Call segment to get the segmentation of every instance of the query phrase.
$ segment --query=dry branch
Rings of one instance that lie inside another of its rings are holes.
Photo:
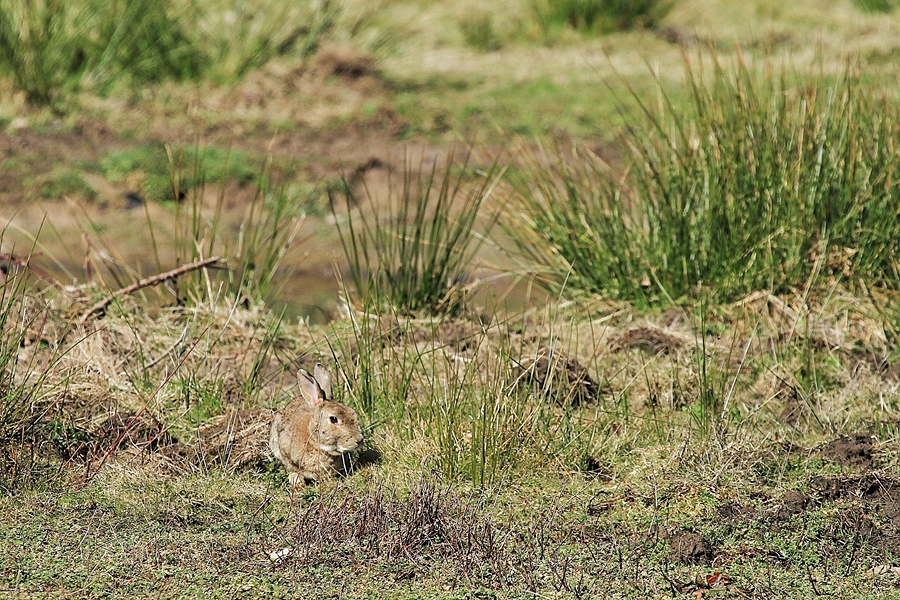
[[[0,253],[0,260],[4,260],[17,265],[25,269],[29,270],[43,280],[56,288],[61,290],[64,286],[57,280],[38,267],[34,266],[30,262],[31,255],[24,260],[16,257],[9,253]],[[3,276],[5,280],[5,272]]]
[[[78,322],[79,325],[84,324],[94,313],[102,313],[115,299],[147,287],[159,284],[169,279],[173,279],[179,276],[197,269],[207,267],[215,264],[225,259],[217,256],[205,259],[181,266],[166,272],[148,277],[115,292],[110,296],[96,303],[83,313]]]

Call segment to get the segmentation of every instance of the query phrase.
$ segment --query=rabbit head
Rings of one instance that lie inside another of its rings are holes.
[[[364,439],[354,410],[333,400],[332,391],[331,375],[322,365],[316,364],[313,377],[303,371],[299,389],[312,410],[309,426],[310,441],[321,451],[332,456],[338,456],[356,449]]]

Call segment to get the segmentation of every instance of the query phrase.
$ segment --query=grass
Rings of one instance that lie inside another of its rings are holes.
[[[658,108],[640,102],[646,129],[633,128],[624,141],[633,153],[630,167],[615,169],[598,160],[576,160],[570,167],[561,156],[553,170],[527,163],[516,196],[518,209],[510,219],[529,226],[508,230],[519,246],[556,278],[577,289],[609,294],[641,303],[676,300],[707,284],[730,300],[762,288],[783,292],[817,277],[872,281],[882,286],[896,278],[890,257],[897,232],[892,230],[896,189],[894,157],[890,151],[896,131],[894,102],[871,92],[862,95],[859,78],[852,66],[835,78],[800,78],[787,68],[762,76],[761,69],[741,62],[729,68],[714,58],[710,73],[704,73],[700,61],[685,60],[688,96],[679,104],[660,86]]]
[[[59,391],[61,383],[48,381],[48,372],[56,367],[67,350],[64,346],[47,347],[42,351],[35,351],[46,343],[44,337],[68,330],[69,325],[52,317],[48,304],[28,291],[35,283],[28,281],[41,271],[33,271],[31,265],[34,252],[33,246],[17,258],[14,252],[5,256],[4,283],[0,292],[0,326],[4,333],[4,341],[0,348],[0,451],[0,484],[7,492],[32,485],[43,469],[47,468],[40,450],[34,446],[41,439],[65,446],[70,431],[59,427],[58,412],[53,403],[46,400],[46,394]],[[19,351],[25,346],[32,346],[31,351]]]
[[[496,164],[470,178],[466,175],[470,156],[466,158],[459,173],[450,153],[440,174],[436,162],[425,172],[406,164],[399,193],[390,186],[384,207],[378,204],[378,199],[368,195],[368,207],[359,211],[360,224],[355,224],[351,210],[360,203],[347,181],[341,187],[345,207],[350,215],[342,226],[340,217],[334,213],[343,250],[349,263],[351,279],[360,298],[371,296],[375,305],[383,309],[390,307],[402,312],[452,313],[460,310],[466,292],[468,273],[482,239],[488,234],[496,217],[489,220],[483,232],[475,229],[480,210],[488,199],[498,176]],[[338,206],[337,194],[330,193],[332,209]],[[462,198],[457,209],[457,198]]]
[[[478,11],[473,13],[468,14],[460,19],[459,24],[459,28],[467,44],[472,47],[484,52],[489,52],[497,50],[502,46],[502,41],[495,27],[493,14],[486,11]]]
[[[667,0],[644,0],[632,1],[610,0],[564,0],[556,2],[541,0],[531,0],[532,9],[536,19],[545,33],[561,27],[569,27],[576,30],[591,33],[606,33],[640,27],[654,27],[662,20],[675,3]]]
[[[856,0],[855,4],[865,11],[873,13],[887,13],[892,11],[896,7],[895,3],[889,0]]]
[[[71,14],[64,3],[52,1],[33,3],[5,2],[1,9],[0,44],[3,68],[15,79],[17,85],[25,94],[27,100],[34,104],[48,104],[54,100],[65,80],[77,66],[73,64],[73,41],[61,32],[65,27],[67,14]]]
[[[823,587],[839,595],[871,577],[870,569],[893,562],[895,528],[885,507],[894,504],[892,429],[854,436],[843,450],[835,444],[842,434],[862,431],[874,419],[867,395],[887,392],[895,384],[865,357],[890,348],[885,338],[860,342],[856,332],[873,330],[876,311],[840,289],[828,296],[755,297],[735,306],[698,306],[696,312],[638,314],[626,304],[597,301],[484,323],[463,317],[419,319],[351,310],[352,319],[320,328],[284,322],[261,307],[199,305],[192,311],[175,308],[150,317],[136,298],[92,323],[93,332],[42,373],[38,396],[54,397],[55,415],[29,436],[62,442],[36,445],[44,470],[29,466],[30,482],[0,501],[9,504],[0,531],[13,552],[3,559],[8,584],[21,592],[81,588],[107,594],[113,577],[138,596],[169,590],[174,576],[184,594],[206,585],[214,596],[252,587],[274,596],[304,587],[323,571],[338,594],[342,577],[353,581],[357,593],[443,597],[475,594],[634,597],[662,590],[685,595],[724,572],[719,588],[761,597],[788,584],[797,598]],[[293,492],[265,454],[268,406],[282,406],[291,393],[290,374],[298,364],[334,363],[336,395],[360,411],[368,446],[357,458],[357,472],[345,480]],[[114,441],[110,409],[126,423],[145,405],[116,453],[89,483],[74,485]],[[805,403],[789,392],[807,363],[834,366],[813,371]],[[878,423],[895,423],[898,409],[889,402],[876,409]],[[596,384],[585,394],[581,364]],[[75,560],[62,549],[75,547],[87,559]],[[50,345],[35,347],[40,357],[54,356]],[[547,372],[536,364],[551,349]],[[119,575],[122,563],[141,577]]]
[[[215,147],[181,147],[168,152],[164,145],[145,145],[107,153],[99,160],[98,169],[112,184],[133,182],[148,199],[156,201],[175,201],[175,191],[173,184],[173,171],[177,173],[178,195],[185,196],[193,189],[209,184],[222,186],[231,180],[242,186],[253,184],[257,178],[262,160],[248,155],[244,152]]]
[[[471,7],[429,2],[287,6],[275,1],[237,21],[233,41],[196,80],[141,83],[111,69],[109,85],[63,84],[68,114],[31,108],[13,80],[0,82],[0,121],[7,129],[1,203],[18,213],[3,235],[0,289],[0,418],[0,588],[16,596],[467,598],[814,597],[896,597],[898,556],[898,312],[892,204],[895,99],[868,62],[855,72],[838,55],[852,39],[890,75],[890,15],[869,16],[851,3],[826,7],[682,0],[653,28],[586,36],[567,27],[555,37],[531,37],[531,3],[484,7],[501,46],[490,50]],[[294,490],[266,447],[271,414],[296,395],[297,370],[320,362],[335,374],[335,396],[358,411],[367,438],[348,477]],[[288,317],[270,301],[297,265],[315,277],[348,282],[339,316],[323,300],[322,323]],[[215,254],[226,262],[123,295],[100,311],[89,307],[142,277]],[[340,9],[328,27],[278,54],[299,10]],[[495,160],[452,161],[442,143],[472,135]],[[197,22],[211,40],[225,33],[226,4],[201,8],[222,19]],[[499,283],[525,298],[494,308],[480,299]],[[49,200],[18,198],[21,176],[47,186]],[[275,32],[252,67],[240,62],[267,32]],[[361,44],[307,56],[302,43]],[[534,276],[552,282],[553,295],[529,295]],[[682,47],[697,43],[717,48],[684,62]],[[142,193],[144,218],[123,202],[125,192]],[[716,19],[708,32],[695,26],[698,13]],[[74,227],[54,221],[66,210],[78,216]],[[798,55],[793,67],[778,62],[788,47]],[[501,276],[484,277],[487,265],[500,262]],[[489,227],[506,199],[502,228]],[[478,277],[480,294],[458,294]],[[86,184],[97,198],[79,206]],[[55,256],[53,238],[73,254]],[[469,41],[460,25],[474,14]],[[152,196],[151,175],[166,195]]]
[[[293,189],[288,187],[290,164],[274,165],[272,156],[265,158],[257,173],[251,177],[239,154],[233,157],[230,151],[211,153],[211,169],[206,161],[207,154],[198,144],[190,151],[166,149],[172,171],[170,185],[175,198],[186,195],[186,202],[174,202],[176,262],[187,263],[224,253],[232,266],[219,276],[211,278],[208,273],[185,279],[178,296],[198,303],[206,301],[215,304],[218,298],[236,298],[240,301],[253,303],[275,298],[279,290],[276,283],[279,269],[285,256],[291,251],[304,216],[302,199],[293,197]],[[240,183],[254,182],[253,194],[247,210],[237,225],[237,236],[226,231],[223,206],[226,201],[225,178]],[[206,183],[218,181],[215,201],[211,211],[205,208]],[[159,265],[159,252],[154,242],[156,260]],[[148,212],[148,226],[152,231],[153,225]],[[233,159],[238,167],[230,167]]]
[[[34,105],[52,105],[61,111],[65,92],[83,85],[105,93],[119,81],[141,84],[152,82],[206,78],[221,81],[238,79],[275,58],[289,55],[305,57],[315,50],[340,16],[341,5],[330,0],[289,7],[278,1],[249,9],[238,3],[224,1],[201,7],[176,0],[161,2],[134,0],[105,3],[89,0],[66,4],[51,0],[35,3],[7,0],[0,7],[0,64],[12,76],[28,102]]]

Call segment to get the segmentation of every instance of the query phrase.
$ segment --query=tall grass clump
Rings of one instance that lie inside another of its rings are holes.
[[[336,195],[343,193],[348,216],[335,215],[342,246],[348,260],[352,281],[360,298],[370,293],[378,305],[406,313],[424,312],[447,313],[459,309],[468,271],[485,236],[496,220],[496,214],[489,219],[481,233],[476,230],[479,213],[495,186],[498,174],[496,163],[483,172],[476,173],[469,169],[469,155],[460,168],[454,165],[452,152],[441,172],[435,162],[430,169],[415,168],[407,161],[399,192],[391,186],[385,204],[381,205],[367,192],[369,202],[363,205],[346,181],[338,193],[329,192],[332,210],[339,204]],[[357,220],[353,215],[354,206],[360,206]]]
[[[276,58],[285,56],[304,57],[315,51],[323,38],[332,30],[342,13],[342,3],[335,0],[308,0],[301,2],[284,2],[280,0],[265,0],[249,3],[238,0],[223,0],[209,5],[196,24],[201,35],[197,39],[198,50],[208,57],[209,65],[208,74],[212,79],[226,81],[236,79]]]
[[[37,292],[34,286],[30,252],[27,257],[17,259],[4,254],[4,270],[0,286],[0,392],[0,490],[8,491],[35,480],[46,451],[44,447],[48,441],[53,442],[52,420],[55,415],[55,407],[47,398],[48,375],[65,350],[53,346],[48,353],[39,351],[42,345],[55,343],[51,339],[59,339],[64,335],[58,324],[53,322],[47,305]]]
[[[254,304],[269,300],[280,291],[275,285],[285,256],[291,251],[305,216],[302,211],[303,201],[293,196],[288,186],[290,165],[275,165],[271,155],[264,158],[254,179],[254,194],[239,222],[230,224],[223,218],[226,200],[226,181],[220,181],[211,207],[206,199],[207,174],[204,150],[197,146],[191,151],[167,148],[171,162],[173,197],[181,196],[181,178],[189,178],[192,184],[183,201],[176,201],[173,206],[174,216],[176,263],[185,264],[220,255],[227,261],[227,268],[211,273],[208,268],[178,279],[180,298],[199,302],[225,298]],[[232,155],[228,151],[224,158],[214,153],[215,174],[232,173],[229,161]],[[153,240],[155,259],[160,263],[160,250],[156,245],[153,223],[148,214],[148,226]],[[189,164],[185,162],[185,155],[192,158]]]
[[[631,163],[626,170],[612,169],[598,161],[580,156],[574,161],[560,157],[555,167],[522,176],[517,186],[516,218],[529,227],[509,229],[521,247],[542,242],[540,250],[528,249],[530,255],[571,286],[644,302],[687,296],[697,285],[707,285],[731,299],[760,288],[778,292],[802,285],[814,275],[854,279],[881,286],[896,280],[896,257],[900,232],[896,142],[900,129],[898,106],[883,94],[861,85],[859,74],[852,65],[834,77],[801,76],[788,68],[756,68],[741,61],[727,66],[715,59],[707,70],[686,59],[686,86],[683,101],[676,101],[659,85],[659,101],[652,106],[634,92],[632,98],[640,107],[640,124],[623,134],[631,155]]]
[[[96,0],[77,0],[64,2],[59,0],[1,0],[0,5],[0,65],[12,78],[31,104],[40,105],[53,104],[68,86],[75,86],[81,81],[88,81],[101,89],[117,76],[126,73],[139,81],[157,81],[168,78],[184,79],[198,75],[205,63],[204,56],[195,50],[189,25],[193,19],[188,10],[169,0],[119,0],[111,2]]]
[[[458,20],[458,26],[466,44],[475,49],[484,52],[490,52],[498,50],[502,47],[502,41],[495,28],[493,13],[485,10],[481,10],[468,13]]]
[[[30,104],[45,105],[50,103],[66,78],[79,68],[75,41],[66,32],[70,18],[67,14],[73,11],[65,0],[49,0],[30,2],[14,0],[3,0],[0,4],[0,66],[14,81]]]
[[[207,78],[222,80],[235,79],[279,56],[305,57],[317,48],[322,38],[331,31],[342,12],[342,5],[334,0],[312,0],[296,3],[267,0],[250,4],[236,0],[224,0],[200,4],[171,0],[0,0],[0,66],[25,95],[28,102],[35,105],[55,105],[65,91],[86,85],[104,93],[118,80],[140,83]]]
[[[538,407],[515,386],[514,363],[490,352],[463,356],[457,341],[448,345],[440,336],[442,321],[433,320],[423,329],[423,320],[376,316],[371,312],[351,312],[353,335],[344,342],[336,335],[338,353],[353,359],[340,361],[348,386],[348,398],[367,424],[367,438],[374,447],[391,448],[414,462],[417,468],[426,463],[450,479],[467,479],[477,486],[496,484],[511,469],[524,466],[523,455],[534,454],[544,423],[558,421],[550,407]],[[491,335],[485,330],[474,328],[465,343],[475,347],[489,347]]]
[[[657,25],[671,9],[674,4],[674,0],[531,0],[532,11],[540,27],[546,32],[565,27],[580,31],[594,33],[604,33],[627,30],[639,27],[651,28]]]
[[[896,0],[854,0],[854,4],[866,12],[873,13],[888,13],[894,10],[897,5]]]
[[[556,158],[548,162],[540,158],[549,153],[540,148],[537,152],[523,150],[509,176],[515,190],[502,226],[525,257],[540,268],[535,271],[538,279],[551,287],[558,285],[571,289],[647,301],[647,294],[640,275],[644,266],[641,247],[630,234],[631,220],[617,177],[610,167],[593,155],[577,156],[572,160],[565,160],[560,149],[555,150]]]

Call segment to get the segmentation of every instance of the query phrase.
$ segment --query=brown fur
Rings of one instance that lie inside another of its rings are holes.
[[[291,485],[297,485],[301,480],[316,481],[348,471],[350,464],[350,452],[356,449],[363,440],[356,413],[350,408],[333,400],[331,396],[331,375],[322,365],[316,365],[314,377],[305,372],[301,372],[300,390],[301,394],[275,415],[272,424],[269,445],[273,453],[286,467]]]

